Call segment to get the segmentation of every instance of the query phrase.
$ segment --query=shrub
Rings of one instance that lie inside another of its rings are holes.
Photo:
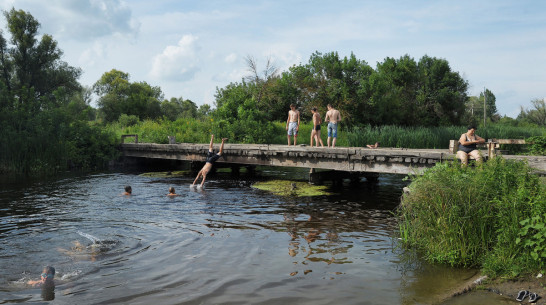
[[[462,168],[458,162],[439,164],[418,177],[413,177],[409,195],[404,195],[398,214],[400,235],[405,245],[415,247],[421,251],[427,260],[454,265],[482,267],[485,272],[493,276],[500,275],[514,276],[520,273],[540,270],[546,261],[542,256],[545,251],[541,248],[546,246],[543,240],[536,238],[536,234],[542,232],[540,223],[544,224],[542,216],[546,213],[545,187],[540,182],[539,178],[525,162],[506,160],[500,157],[490,160],[481,166]]]

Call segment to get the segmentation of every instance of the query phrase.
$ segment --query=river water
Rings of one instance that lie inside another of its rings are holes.
[[[101,173],[91,175],[60,177],[52,180],[30,181],[2,181],[0,192],[0,303],[40,303],[53,298],[53,304],[428,304],[440,301],[454,287],[475,275],[476,270],[464,270],[424,264],[420,259],[397,246],[396,225],[393,215],[406,182],[399,176],[381,176],[377,183],[362,182],[356,186],[348,184],[332,188],[333,195],[308,198],[280,197],[251,187],[253,180],[244,176],[235,180],[225,173],[209,179],[204,190],[188,188],[194,177],[151,178],[132,173]],[[54,295],[47,297],[40,288],[28,287],[26,281],[39,278],[44,265],[56,267]],[[446,304],[497,304],[496,294],[477,294],[448,300]],[[264,176],[284,176],[291,179],[304,177],[306,172],[278,169],[262,170]],[[121,196],[124,185],[132,185],[133,196]],[[171,198],[166,196],[169,186],[174,186],[180,196]]]

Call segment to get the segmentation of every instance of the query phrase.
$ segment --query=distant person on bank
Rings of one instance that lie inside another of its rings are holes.
[[[477,162],[481,162],[482,158],[481,154],[477,148],[477,144],[481,144],[485,143],[485,139],[481,138],[474,133],[478,129],[474,126],[469,126],[467,132],[462,134],[459,140],[459,149],[457,152],[457,158],[461,159],[462,165],[468,165],[468,160],[469,156],[473,157]]]
[[[310,146],[311,147],[313,147],[313,139],[315,139],[315,142],[317,148],[320,141],[321,148],[322,147],[324,147],[323,142],[320,135],[321,125],[322,122],[320,114],[318,112],[316,106],[311,109],[312,114],[313,128],[311,133]]]
[[[220,147],[219,152],[215,154],[213,148],[214,135],[211,135],[211,138],[209,146],[209,150],[206,158],[206,162],[202,169],[198,172],[197,176],[194,181],[192,185],[192,186],[196,184],[200,176],[202,179],[200,186],[203,187],[208,173],[212,168],[213,164],[220,158],[223,152],[224,144],[224,142],[228,139],[223,137],[221,143]]]
[[[328,135],[327,144],[329,148],[330,146],[331,140],[333,137],[332,144],[331,148],[335,147],[336,142],[337,138],[338,125],[341,120],[340,112],[338,110],[334,109],[332,105],[328,104],[327,106],[328,110],[325,117],[325,122],[328,122]]]
[[[288,144],[290,147],[291,143],[290,137],[293,136],[294,140],[294,145],[296,145],[297,141],[297,134],[299,130],[300,120],[300,114],[295,105],[291,103],[290,108],[291,109],[288,113],[288,117],[286,125]]]

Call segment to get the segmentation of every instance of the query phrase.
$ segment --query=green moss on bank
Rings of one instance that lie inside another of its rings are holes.
[[[314,196],[331,195],[326,190],[327,186],[322,186],[312,185],[306,182],[301,182],[285,180],[272,180],[270,181],[258,182],[253,185],[253,187],[262,190],[271,192],[277,195],[286,196],[294,196],[301,197]]]

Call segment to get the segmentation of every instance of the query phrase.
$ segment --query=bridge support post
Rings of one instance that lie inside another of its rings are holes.
[[[240,175],[240,166],[238,165],[232,165],[231,168],[231,175],[234,177],[239,177]]]

